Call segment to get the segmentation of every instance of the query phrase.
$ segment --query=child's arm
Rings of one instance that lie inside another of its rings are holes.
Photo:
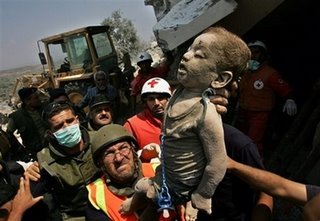
[[[227,163],[227,158],[224,140],[224,136],[221,117],[216,111],[214,105],[208,103],[206,115],[202,124],[203,125],[198,125],[198,134],[203,146],[204,152],[207,159],[207,164],[204,171],[202,178],[199,184],[197,189],[193,192],[193,196],[192,203],[199,209],[203,209],[210,213],[212,211],[207,209],[209,205],[203,205],[209,202],[201,202],[201,198],[210,199],[210,203],[213,195],[217,186],[223,178],[226,171]],[[211,202],[210,207],[211,209]]]

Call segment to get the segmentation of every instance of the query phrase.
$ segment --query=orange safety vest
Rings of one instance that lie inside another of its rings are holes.
[[[127,197],[123,196],[118,196],[111,192],[107,186],[105,182],[105,176],[103,176],[88,185],[87,186],[88,192],[88,196],[89,200],[93,207],[99,210],[101,209],[108,217],[115,221],[134,221],[138,220],[138,215],[134,213],[129,215],[121,215],[118,211],[120,207],[123,202]],[[155,175],[155,168],[160,164],[143,163],[142,165],[143,175],[146,177],[151,177]]]
[[[151,143],[155,143],[160,145],[160,136],[161,132],[162,122],[161,120],[153,116],[151,112],[148,108],[145,108],[143,112],[141,112],[134,116],[130,118],[125,122],[124,126],[127,130],[133,134],[137,141],[141,149],[146,145]]]

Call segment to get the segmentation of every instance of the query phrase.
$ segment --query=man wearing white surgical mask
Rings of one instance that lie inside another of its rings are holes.
[[[282,78],[278,71],[268,64],[268,53],[266,45],[261,41],[256,40],[247,44],[251,52],[251,59],[249,63],[249,71],[242,76],[239,86],[240,98],[239,96],[240,113],[242,121],[241,129],[255,142],[258,147],[261,156],[263,152],[263,140],[266,127],[272,111],[275,107],[275,97],[278,96],[284,99],[283,112],[290,116],[294,116],[297,112],[297,107],[292,95],[293,90],[289,84]]]
[[[51,193],[58,208],[59,213],[64,221],[72,221],[70,220],[84,221],[87,191],[85,187],[87,182],[95,175],[98,170],[93,163],[91,150],[89,149],[90,143],[89,133],[83,128],[79,124],[78,116],[76,116],[72,107],[68,102],[52,102],[44,110],[43,115],[44,119],[49,123],[50,130],[47,135],[50,139],[49,144],[50,145],[37,154],[38,162],[36,162],[26,170],[25,175],[29,177],[31,181],[39,181],[37,188],[42,194],[47,191]]]

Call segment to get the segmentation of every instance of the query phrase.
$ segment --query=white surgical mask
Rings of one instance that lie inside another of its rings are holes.
[[[249,70],[253,71],[257,70],[260,66],[260,62],[256,60],[249,60]]]
[[[59,144],[65,147],[71,148],[78,144],[81,140],[81,133],[80,129],[79,124],[76,124],[63,128],[59,130],[54,133],[53,134],[57,140]]]

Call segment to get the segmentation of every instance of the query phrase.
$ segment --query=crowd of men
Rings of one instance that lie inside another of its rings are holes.
[[[119,97],[117,90],[109,83],[108,74],[100,70],[94,75],[95,85],[89,89],[82,102],[78,105],[72,103],[64,89],[53,89],[49,92],[50,98],[49,103],[45,105],[39,99],[37,88],[23,88],[18,91],[22,104],[20,108],[11,114],[6,133],[11,140],[16,131],[20,134],[27,158],[17,159],[9,150],[0,162],[0,220],[18,221],[23,220],[73,221],[132,220],[224,220],[259,221],[272,220],[273,197],[280,197],[304,206],[304,220],[319,220],[320,187],[294,182],[267,171],[264,168],[260,145],[258,141],[233,126],[223,123],[224,139],[228,160],[227,172],[212,197],[212,213],[208,214],[200,210],[196,217],[190,218],[184,214],[185,208],[176,202],[169,206],[169,218],[160,214],[157,202],[147,199],[140,204],[138,209],[129,213],[124,213],[123,202],[134,194],[136,183],[144,177],[153,177],[162,159],[162,152],[166,151],[160,137],[167,105],[174,92],[165,78],[169,67],[165,65],[157,68],[151,67],[152,58],[148,52],[139,53],[137,60],[140,70],[131,83],[133,103],[137,104],[137,96],[141,100],[142,108],[138,110],[134,104],[135,114],[124,121],[122,126],[117,120]],[[232,79],[226,87],[216,90],[216,94],[209,100],[215,104],[217,112],[223,115],[227,109],[228,98],[238,88],[237,79]],[[297,112],[293,99],[289,96],[291,89],[287,89],[283,96],[289,99],[285,104],[284,109],[291,116]],[[214,56],[210,57],[196,50],[195,55],[205,60],[204,65],[214,64]],[[257,71],[265,60],[261,59],[259,64],[250,61],[250,75]],[[248,45],[250,49],[266,51],[266,45],[259,43]],[[262,85],[253,80],[253,89],[260,90],[269,82],[266,78]],[[273,91],[269,88],[260,93],[264,96]],[[90,107],[87,114],[82,109],[86,106]],[[191,59],[185,55],[184,59]],[[284,87],[289,88],[286,83]]]

